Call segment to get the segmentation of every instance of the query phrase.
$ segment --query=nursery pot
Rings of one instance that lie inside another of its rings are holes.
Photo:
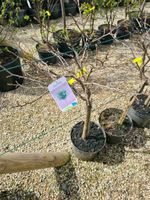
[[[66,37],[64,37],[64,35],[63,30],[59,30],[53,33],[53,37],[54,39],[58,44],[58,48],[60,52],[64,58],[70,58],[75,55],[74,54],[73,48],[75,48],[75,49],[79,47],[80,42],[81,38],[81,34],[80,33],[76,31],[71,29],[67,29],[66,32]]]
[[[88,161],[93,159],[97,153],[101,151],[105,145],[106,143],[106,136],[104,130],[97,124],[93,122],[90,122],[90,133],[89,137],[85,140],[82,139],[82,135],[84,123],[85,122],[81,121],[74,126],[71,131],[71,140],[73,147],[73,151],[77,158],[83,160]]]
[[[0,46],[0,90],[1,92],[5,92],[16,89],[19,85],[16,83],[22,84],[23,82],[23,77],[16,77],[15,75],[23,76],[23,72],[22,72],[20,60],[18,56],[18,52],[17,49],[14,48],[9,46]],[[10,76],[9,72],[15,74]],[[7,71],[3,70],[6,69]]]
[[[150,128],[150,106],[148,107],[144,105],[145,100],[147,99],[147,95],[143,94],[140,94],[139,96],[138,94],[136,99],[130,108],[128,112],[128,114],[132,119],[136,126],[137,125],[138,127],[145,128]]]
[[[58,60],[56,55],[51,51],[53,50],[49,50],[42,48],[42,45],[40,48],[40,44],[37,44],[36,47],[37,51],[39,56],[42,61],[48,64],[56,64]],[[55,46],[52,47],[57,48]]]
[[[113,35],[116,31],[116,30],[115,26],[112,26],[111,29],[108,27],[108,24],[102,24],[104,25],[100,25],[98,28],[98,33],[101,38],[100,39],[100,44],[104,45],[107,44],[105,45],[110,44],[114,43],[113,42],[113,36],[110,34],[109,34],[111,31],[112,29],[112,33]]]
[[[124,121],[121,126],[118,127],[116,126],[115,125],[120,116],[123,111],[119,109],[115,108],[108,108],[101,112],[101,113],[99,117],[99,122],[104,129],[106,134],[106,139],[107,143],[112,144],[118,144],[122,142],[125,137],[126,136],[130,133],[133,127],[132,119],[131,119],[129,115],[126,116]]]
[[[64,7],[65,5],[65,14],[68,15],[72,15],[72,16],[76,15],[77,11],[77,4],[73,1],[69,1],[71,2],[65,2]]]
[[[75,30],[71,29],[67,29],[66,32],[66,38],[65,36],[62,29],[60,29],[53,33],[53,37],[55,41],[59,44],[60,43],[67,43],[67,44],[72,46],[73,47],[79,46],[79,45],[81,38],[81,33],[80,33]]]
[[[88,29],[86,30],[85,31],[86,36],[84,35],[82,35],[82,48],[83,46],[89,50],[93,51],[94,49],[95,51],[96,47],[97,41],[93,41],[93,40],[99,37],[98,36],[96,29],[95,31],[94,29],[92,34]]]
[[[13,15],[14,20],[14,24],[13,25],[17,27],[23,27],[27,25],[28,24],[28,20],[25,19],[25,17],[27,14],[27,10],[23,9],[19,9],[21,10],[15,12]]]
[[[118,20],[117,25],[118,25],[117,28],[118,26],[116,33],[116,38],[119,40],[129,39],[131,36],[131,29],[130,22],[127,20],[125,20],[121,19],[123,20]]]
[[[138,11],[132,11],[128,13],[130,22],[133,29],[133,33],[134,31],[135,33],[143,30],[144,26],[143,28],[143,21],[140,15],[140,12]]]
[[[49,18],[53,19],[56,19],[60,17],[61,17],[61,6],[59,2],[58,3],[54,3],[53,7],[52,5],[51,13],[51,17]]]

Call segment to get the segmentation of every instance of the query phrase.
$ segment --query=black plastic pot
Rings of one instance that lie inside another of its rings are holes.
[[[50,65],[51,64],[56,64],[58,62],[58,58],[57,57],[51,50],[49,51],[46,50],[42,48],[41,49],[39,44],[37,44],[36,47],[38,54],[41,60],[46,63]]]
[[[91,0],[79,0],[80,5],[84,3],[91,3],[93,1]]]
[[[82,35],[82,47],[86,47],[85,48],[92,51],[96,49],[96,45],[97,43],[96,38],[98,37],[97,32],[95,29],[92,34],[89,30],[85,30],[85,34],[87,35]]]
[[[71,58],[75,56],[73,49],[70,48],[72,47],[70,47],[65,43],[59,43],[58,45],[58,49],[60,53],[60,55],[64,58]]]
[[[117,29],[113,26],[112,25],[112,30],[110,28],[109,29],[107,24],[103,24],[98,27],[98,32],[97,32],[101,38],[100,38],[99,42],[100,40],[100,44],[104,45],[108,45],[113,43],[113,39],[114,40],[112,35],[108,33],[110,33],[112,31],[112,34],[115,34],[116,30]]]
[[[90,134],[88,139],[84,140],[81,137],[83,130],[83,128],[84,122],[79,122],[72,128],[71,133],[71,140],[73,147],[73,151],[77,158],[85,161],[89,161],[93,159],[96,155],[96,154],[102,150],[106,143],[106,136],[104,130],[98,125],[93,122],[90,123]]]
[[[116,38],[119,40],[129,39],[131,36],[131,31],[132,33],[130,23],[128,20],[118,20],[117,25],[118,25],[117,28],[116,34]]]
[[[0,91],[3,92],[7,92],[15,89],[19,86],[17,83],[21,84],[23,83],[23,73],[21,67],[20,59],[19,59],[18,55],[18,51],[12,47],[8,46],[0,46],[0,59],[1,63],[0,68]],[[10,76],[9,72],[13,73],[14,75]],[[22,77],[16,77],[15,75],[17,75],[22,76]],[[3,61],[3,58],[5,58],[5,61]],[[3,70],[6,69],[7,71]]]
[[[74,47],[79,46],[81,38],[81,33],[80,33],[75,30],[71,29],[67,29],[68,34],[68,38],[65,38],[63,34],[62,35],[63,30],[61,29],[53,33],[53,37],[55,41],[59,44],[64,43],[68,44],[70,46]]]
[[[129,17],[130,23],[132,27],[133,32],[136,33],[143,32],[144,26],[143,28],[144,23],[143,25],[143,20],[141,16],[140,17],[140,12],[138,11],[132,11],[128,13]]]
[[[150,28],[150,16],[149,16],[145,18],[143,18],[143,22],[144,30],[149,30]]]
[[[150,128],[150,107],[146,107],[144,104],[145,100],[146,100],[147,96],[143,94],[139,95],[137,95],[137,98],[130,109],[129,108],[128,114],[132,119],[136,126],[143,128]]]
[[[124,6],[124,0],[117,0],[118,5],[120,6]]]
[[[51,17],[49,18],[53,19],[56,19],[61,17],[61,7],[60,3],[54,3],[54,5],[52,5],[51,13]]]
[[[99,122],[102,126],[104,128],[106,135],[106,139],[107,143],[112,144],[117,144],[121,143],[126,136],[130,133],[133,127],[133,125],[131,117],[128,114],[126,117],[121,127],[116,128],[112,128],[110,125],[118,120],[118,118],[122,112],[122,110],[115,108],[108,108],[101,112],[100,116],[99,117]]]
[[[56,42],[57,42],[58,46],[58,48],[60,52],[64,58],[72,58],[73,55],[74,57],[74,53],[73,49],[75,49],[79,48],[81,38],[81,34],[76,31],[71,29],[67,29],[68,35],[70,35],[66,38],[63,36],[62,31],[63,30],[59,30],[53,33],[53,37]]]
[[[65,14],[68,15],[73,15],[73,16],[77,14],[77,5],[73,0],[72,2],[66,3],[64,4],[65,8]]]
[[[27,25],[28,24],[28,20],[25,19],[25,17],[27,14],[27,10],[23,9],[20,9],[20,10],[14,13],[13,15],[14,21],[13,25],[17,27],[23,27]]]

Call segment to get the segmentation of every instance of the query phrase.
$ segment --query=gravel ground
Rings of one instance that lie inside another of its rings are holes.
[[[85,162],[78,160],[72,153],[71,161],[66,165],[62,167],[18,173],[13,174],[1,175],[0,184],[0,200],[88,200],[150,200],[150,129],[138,129],[134,128],[134,130],[123,144],[117,145],[107,145],[92,162]],[[17,101],[21,103],[31,101],[41,95],[47,89],[39,87],[32,82],[26,81],[23,86],[14,91],[0,94],[0,129],[1,127],[0,150],[1,153],[14,150],[17,152],[42,152],[57,151],[64,149],[71,152],[70,131],[74,124],[82,120],[85,112],[83,102],[79,100],[78,106],[70,111],[63,113],[59,110],[49,94],[44,95],[40,100],[33,104],[23,107],[13,108]],[[94,87],[92,120],[98,122],[98,114],[107,107],[125,108],[127,101],[138,89],[141,82],[138,77],[138,71],[127,61],[131,56],[128,49],[122,43],[117,43],[109,47],[101,47],[98,52],[99,57],[104,56],[109,49],[111,55],[107,61],[105,69],[101,69],[92,77],[95,82],[104,86],[100,87]],[[21,45],[35,54],[35,43],[31,38],[39,39],[39,30],[37,24],[33,27],[29,26],[18,30],[14,38],[15,41],[22,41]],[[89,52],[88,59],[84,64],[93,63],[95,58],[94,54]],[[33,75],[34,73],[26,64],[24,67],[25,72]],[[72,27],[72,21],[68,17],[68,25]],[[52,80],[42,79],[46,85]],[[131,41],[125,41],[129,44],[134,44],[134,37]],[[121,18],[121,9],[118,13],[118,18]],[[57,19],[58,27],[61,25],[61,21]],[[73,61],[69,61],[70,66],[74,65]],[[64,69],[55,68],[56,72]],[[147,4],[147,11],[150,7],[150,4]],[[43,136],[39,133],[44,132]]]

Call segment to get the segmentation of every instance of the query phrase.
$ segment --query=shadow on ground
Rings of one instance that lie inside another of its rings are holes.
[[[125,148],[123,144],[112,145],[106,144],[106,145],[101,152],[100,151],[94,159],[93,162],[98,162],[108,165],[115,165],[119,164],[123,162],[125,157]]]
[[[130,148],[133,148],[138,149],[144,146],[145,146],[146,142],[149,140],[148,136],[147,136],[145,131],[143,130],[145,129],[139,128],[133,128],[132,132],[126,137],[124,141],[124,145]]]
[[[13,190],[9,190],[1,191],[0,194],[0,200],[39,200],[39,199],[35,194],[35,193],[22,190],[24,189],[19,188],[20,189]]]
[[[59,196],[58,200],[79,200],[81,199],[80,196],[78,182],[76,175],[75,169],[72,163],[72,161],[71,161],[64,166],[55,168],[55,174],[57,182],[59,189]]]

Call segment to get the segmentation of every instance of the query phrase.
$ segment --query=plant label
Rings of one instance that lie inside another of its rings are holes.
[[[72,108],[73,107],[77,106],[77,100],[74,94],[65,77],[62,77],[60,78],[54,82],[52,83],[48,86],[48,90],[49,90],[56,103],[60,109],[62,111],[66,111]]]

